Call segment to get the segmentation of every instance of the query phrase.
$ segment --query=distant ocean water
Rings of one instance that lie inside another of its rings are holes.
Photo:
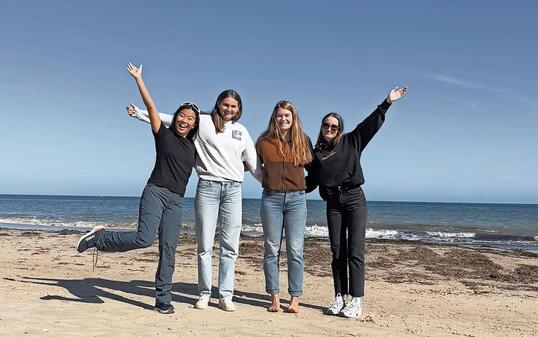
[[[482,245],[538,251],[538,204],[487,204],[463,203],[388,202],[368,201],[368,220],[366,237],[374,239],[420,241],[432,243],[444,243]],[[135,228],[137,223],[139,197],[48,196],[26,195],[0,195],[0,228],[37,229],[56,230],[66,228],[89,228],[98,225],[116,228]],[[307,200],[308,212],[306,233],[307,237],[328,238],[328,233],[325,214],[325,203],[320,200]],[[250,236],[261,236],[260,199],[243,199],[243,234]],[[186,198],[184,202],[184,212],[182,225],[184,232],[194,234],[194,199]]]

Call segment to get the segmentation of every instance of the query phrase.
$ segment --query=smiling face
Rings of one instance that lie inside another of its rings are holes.
[[[235,99],[231,97],[227,97],[222,100],[218,106],[221,115],[223,120],[226,122],[231,121],[236,115],[239,111],[240,107],[239,106],[239,102]]]
[[[338,135],[338,134],[340,127],[338,119],[330,116],[324,119],[322,123],[321,131],[322,135],[327,142],[332,142]]]
[[[278,127],[282,133],[287,133],[291,128],[293,124],[293,115],[291,111],[283,108],[279,107],[275,115],[275,120]]]
[[[197,118],[196,112],[189,108],[185,108],[179,112],[175,121],[175,128],[176,132],[179,136],[186,137],[192,129],[196,126],[196,122]]]

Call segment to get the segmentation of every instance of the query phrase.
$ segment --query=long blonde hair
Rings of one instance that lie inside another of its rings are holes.
[[[265,139],[279,139],[279,147],[280,153],[284,156],[282,145],[282,141],[284,141],[282,133],[278,126],[276,117],[278,109],[281,108],[290,111],[292,115],[292,124],[290,132],[290,137],[291,141],[290,146],[292,158],[292,162],[294,166],[305,165],[312,161],[312,155],[311,142],[304,132],[298,115],[298,111],[292,103],[288,101],[282,100],[277,103],[274,108],[266,130],[262,134],[259,138],[258,141]]]

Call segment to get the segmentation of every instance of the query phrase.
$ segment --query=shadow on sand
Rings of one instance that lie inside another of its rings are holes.
[[[153,299],[155,295],[154,283],[142,280],[120,281],[97,278],[71,279],[60,279],[44,278],[22,277],[21,279],[7,278],[3,279],[7,281],[27,283],[33,284],[59,287],[63,288],[74,296],[70,297],[58,295],[47,295],[40,298],[42,300],[56,300],[78,302],[93,304],[97,304],[104,303],[103,298],[114,300],[146,309],[152,310],[154,306],[117,294],[120,292],[147,297]],[[194,305],[198,298],[197,284],[179,282],[174,284],[172,290],[172,301]],[[270,304],[270,299],[269,295],[241,291],[242,290],[235,290],[234,302],[247,305],[267,308]],[[301,307],[309,308],[323,311],[323,307],[306,303],[301,303]],[[218,298],[218,288],[212,287],[212,298]],[[289,301],[282,299],[282,304],[287,304]],[[216,306],[215,302],[210,305]]]

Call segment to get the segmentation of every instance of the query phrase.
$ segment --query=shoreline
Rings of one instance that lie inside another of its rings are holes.
[[[508,240],[504,241],[481,241],[456,237],[434,240],[426,238],[418,239],[412,236],[408,239],[390,237],[368,237],[368,230],[376,231],[368,227],[366,241],[369,242],[374,242],[377,240],[385,242],[403,242],[412,243],[414,242],[426,244],[437,245],[459,246],[464,247],[468,246],[473,247],[485,247],[518,251],[538,252],[538,241],[512,241]],[[71,231],[81,233],[88,232],[92,227],[72,226],[50,225],[21,224],[13,223],[0,223],[0,231],[5,230],[39,231],[46,232],[58,232]],[[253,231],[250,227],[242,231],[241,237],[254,238],[264,237],[262,231]],[[306,235],[305,240],[315,239],[328,240],[328,236],[310,235]],[[135,229],[133,228],[108,226],[109,229],[117,231],[127,231]],[[188,229],[182,228],[182,235],[195,236],[194,229]]]

